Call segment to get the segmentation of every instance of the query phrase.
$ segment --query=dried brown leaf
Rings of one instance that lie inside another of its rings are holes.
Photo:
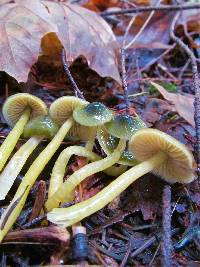
[[[194,118],[194,108],[193,104],[194,100],[194,96],[189,94],[183,95],[176,93],[177,94],[167,92],[162,86],[153,82],[150,83],[162,94],[162,96],[167,100],[174,104],[175,109],[179,114],[182,117],[189,123],[194,127],[195,127]]]
[[[0,33],[1,39],[0,48],[1,52],[0,57],[0,70],[5,71],[19,81],[26,81],[31,67],[37,60],[39,53],[41,38],[47,35],[44,39],[42,44],[43,54],[48,55],[58,56],[60,61],[60,53],[63,45],[66,50],[67,60],[71,62],[78,57],[82,55],[86,58],[90,67],[104,77],[108,75],[120,83],[120,78],[117,66],[117,53],[118,47],[113,33],[108,24],[99,16],[93,12],[79,6],[63,3],[59,3],[47,1],[31,0],[19,0],[12,4],[0,5]]]
[[[47,11],[43,5],[37,0],[32,1],[26,0],[21,0],[13,4],[11,3],[3,5],[0,5],[0,34],[1,38],[0,47],[0,70],[4,71],[19,81],[26,81],[27,79],[28,73],[33,63],[37,60],[40,47],[40,43],[41,39],[46,33],[56,31],[56,27],[51,23],[49,15]]]
[[[67,60],[71,62],[75,60],[78,56],[83,55],[87,60],[90,67],[103,77],[110,76],[121,84],[121,82],[117,66],[118,65],[117,58],[117,54],[118,46],[114,35],[109,25],[99,16],[93,12],[79,6],[62,3],[57,3],[46,1],[43,2],[48,10],[52,20],[58,28],[57,36],[64,47],[66,51]],[[52,54],[52,50],[53,43],[58,46],[57,47],[60,56],[58,40],[51,36],[51,44],[47,41],[42,47],[45,54]],[[51,45],[51,49],[49,49],[49,44]]]

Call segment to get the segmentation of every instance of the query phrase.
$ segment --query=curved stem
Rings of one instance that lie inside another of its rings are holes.
[[[62,142],[69,130],[73,124],[73,120],[74,119],[70,118],[63,124],[55,136],[42,152],[39,155],[34,161],[25,175],[12,201],[3,214],[0,221],[0,243],[4,237],[11,227],[19,215],[24,205],[29,192],[35,181],[42,171],[48,162],[54,154]]]
[[[71,146],[63,150],[56,161],[52,171],[49,188],[48,194],[48,198],[52,197],[52,196],[63,183],[63,180],[65,172],[66,167],[71,156],[74,155],[80,156],[88,158],[93,161],[99,160],[100,158],[101,157],[92,152],[87,150],[85,147],[77,146]]]
[[[101,191],[94,196],[87,200],[70,207],[66,208],[59,208],[55,209],[47,214],[48,220],[52,222],[66,227],[71,225],[96,212],[104,207],[114,199],[122,192],[132,183],[140,177],[145,174],[151,171],[161,164],[166,158],[166,156],[163,152],[159,152],[159,153],[153,156],[153,157],[146,161],[137,165],[137,166],[133,167],[120,176],[111,183]]]
[[[6,138],[2,144],[0,148],[0,171],[2,170],[5,164],[12,152],[16,144],[20,137],[23,132],[23,130],[29,119],[30,115],[30,110],[31,109],[27,108],[22,115],[14,127]]]
[[[0,175],[0,200],[6,199],[5,198],[7,194],[14,182],[16,178],[25,164],[28,158],[33,151],[43,138],[44,137],[31,137],[26,143],[21,146],[19,150],[18,150],[7,164],[3,171]]]
[[[59,188],[53,196],[49,199],[47,201],[45,205],[48,211],[58,206],[60,202],[65,202],[73,200],[74,196],[74,190],[76,186],[86,178],[91,175],[93,174],[104,170],[116,163],[119,159],[126,146],[126,142],[124,140],[120,140],[118,145],[114,152],[110,155],[105,158],[98,161],[93,162],[83,167],[72,174]]]
[[[90,151],[85,147],[77,146],[71,146],[63,150],[56,161],[52,171],[49,188],[48,195],[48,199],[50,199],[53,195],[63,183],[64,175],[66,171],[66,167],[72,155],[80,156],[88,158],[90,161],[94,161],[101,160],[101,157],[95,153]],[[113,166],[110,167],[102,171],[111,176],[117,176],[123,173],[127,168],[128,167],[122,165],[117,167]]]

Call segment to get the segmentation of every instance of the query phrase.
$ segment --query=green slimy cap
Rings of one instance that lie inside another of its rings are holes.
[[[96,126],[101,125],[109,121],[113,118],[113,114],[112,111],[103,104],[99,102],[95,102],[88,104],[86,107],[80,108],[75,109],[73,113],[73,118],[74,116],[75,121],[82,125],[87,126]]]
[[[140,119],[137,117],[132,117],[128,115],[117,115],[110,121],[105,124],[105,126],[108,132],[112,135],[119,138],[127,140],[131,140],[130,139],[134,133],[136,133],[138,130],[142,128],[146,128],[146,126],[144,122]]]
[[[97,138],[101,147],[107,155],[110,155],[116,148],[119,142],[119,138],[113,136],[108,133],[105,129],[102,128],[98,130],[97,134]],[[133,166],[137,164],[137,162],[132,152],[125,150],[122,154],[119,161],[117,162],[120,164],[129,166]]]
[[[54,137],[57,132],[59,128],[58,124],[50,117],[48,116],[40,116],[35,118],[34,118],[28,122],[24,129],[23,135],[27,138],[27,137],[38,136],[45,136],[45,137],[50,139]]]

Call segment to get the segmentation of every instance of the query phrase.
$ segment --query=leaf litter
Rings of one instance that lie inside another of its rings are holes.
[[[1,51],[5,51],[4,56],[11,63],[3,65],[0,57],[0,67],[18,81],[26,81],[30,82],[30,75],[36,75],[29,85],[29,90],[43,99],[50,105],[54,99],[66,94],[71,94],[71,87],[63,72],[59,55],[62,44],[68,53],[66,58],[72,63],[71,68],[74,77],[90,101],[95,101],[97,97],[117,112],[121,112],[125,108],[123,100],[123,93],[119,84],[118,61],[119,52],[115,39],[120,40],[117,27],[121,27],[122,37],[132,16],[127,17],[122,15],[115,20],[115,27],[111,21],[110,26],[114,29],[115,37],[106,23],[95,14],[82,9],[77,4],[69,11],[68,4],[44,1],[42,5],[38,0],[33,3],[29,1],[29,10],[34,13],[23,22],[24,29],[30,29],[31,19],[35,18],[36,22],[44,27],[37,28],[37,38],[33,40],[32,47],[28,45],[25,32],[19,29],[13,36],[18,35],[25,46],[14,46],[15,40],[3,42]],[[173,17],[172,13],[157,13],[140,37],[128,51],[128,58],[126,62],[129,94],[134,95],[130,100],[131,109],[135,110],[152,127],[158,128],[175,136],[193,150],[195,139],[193,113],[193,92],[191,86],[192,81],[190,65],[186,65],[187,59],[180,48],[172,46],[169,36],[170,21]],[[123,263],[127,266],[132,266],[136,264],[140,266],[161,266],[162,256],[159,250],[161,233],[162,209],[161,201],[164,182],[152,175],[146,175],[127,189],[114,204],[107,207],[81,222],[88,229],[90,252],[88,258],[89,264],[117,266]],[[60,263],[73,264],[71,256],[71,246],[66,239],[65,248],[60,243],[59,237],[50,245],[44,246],[45,238],[51,240],[51,235],[42,236],[38,246],[28,247],[26,234],[35,243],[35,236],[34,231],[40,233],[41,227],[49,233],[44,218],[42,223],[29,222],[30,212],[35,201],[31,193],[24,209],[23,221],[19,221],[7,237],[16,240],[20,240],[25,243],[15,248],[12,244],[8,247],[4,245],[0,247],[2,258],[13,266],[17,266],[19,262],[31,265]],[[173,229],[179,229],[173,236],[173,244],[184,241],[191,228],[192,215],[200,206],[198,181],[184,187],[176,184],[172,186],[172,202],[173,208],[172,225]],[[199,262],[199,242],[191,234],[189,242],[178,250],[173,250],[172,257],[174,266],[186,266],[191,263]],[[88,198],[95,194],[115,178],[100,173],[87,179],[77,190],[76,201]],[[6,25],[11,32],[13,21],[22,21],[20,15],[28,1],[16,1],[12,3],[5,1],[12,5],[3,10],[4,2],[0,8],[2,30],[7,19],[12,22]],[[186,11],[184,19],[180,20],[177,32],[184,38],[193,38],[198,32],[198,24],[197,17],[200,12]],[[114,6],[118,8],[130,7],[128,3],[121,4],[110,1],[80,1],[83,6],[89,2],[95,11],[101,11]],[[85,164],[85,160],[78,157],[72,159],[66,174]],[[147,15],[140,14],[132,28],[136,32],[141,28]],[[178,88],[178,93],[169,92],[159,84],[163,83],[175,83]],[[48,183],[52,166],[48,166],[46,170],[42,172],[40,178]],[[8,94],[18,91],[26,91],[28,87],[16,87],[10,84]],[[73,17],[80,16],[80,12],[84,17],[79,26],[73,23]],[[148,90],[151,82],[161,94],[154,93],[150,96]],[[98,21],[97,31],[90,27],[91,21],[95,17]],[[6,96],[6,87],[4,86],[1,93],[1,106]],[[38,5],[45,7],[38,10],[39,14],[32,11],[32,5]],[[101,43],[101,34],[105,35],[110,45]],[[67,19],[70,31],[63,37],[67,29],[62,30]],[[4,137],[7,132],[1,119],[1,133]],[[87,33],[87,37],[80,32],[83,23]],[[10,57],[10,50],[4,48],[11,46],[15,61]],[[59,18],[55,15],[61,7],[63,15]],[[30,226],[27,232],[21,230],[28,222]],[[6,75],[3,80],[5,86],[10,81]],[[134,38],[134,34],[131,30],[127,40]],[[83,56],[87,59],[87,63],[82,59],[74,60],[79,56]],[[92,52],[87,45],[94,41]],[[9,195],[11,199],[16,186],[15,184]],[[28,64],[24,63],[21,53],[25,56]],[[85,78],[93,82],[91,87],[89,82],[85,83]],[[187,28],[188,32],[182,30],[183,23]],[[99,52],[104,58],[94,57]],[[53,81],[59,77],[59,86]],[[1,204],[2,209],[10,200]],[[81,36],[87,42],[78,41]],[[56,17],[50,19],[50,12]],[[18,11],[14,15],[14,5]],[[148,59],[149,50],[153,51]],[[142,4],[151,4],[144,0]],[[157,36],[153,35],[153,31],[157,31]],[[101,153],[97,145],[96,152]],[[186,86],[188,95],[184,94]],[[54,62],[54,70],[50,67]],[[80,28],[72,31],[75,26]],[[112,79],[104,78],[109,75]],[[51,86],[57,90],[53,92]],[[135,50],[139,51],[136,56]],[[91,71],[90,67],[97,72]],[[41,39],[41,49],[39,53]]]

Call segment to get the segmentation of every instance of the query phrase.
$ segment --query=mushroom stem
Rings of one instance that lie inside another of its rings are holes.
[[[0,171],[2,170],[5,164],[13,150],[22,133],[23,133],[23,130],[29,119],[30,115],[30,108],[26,108],[25,110],[16,124],[4,141],[1,146],[0,149]]]
[[[87,217],[96,212],[104,207],[114,199],[122,192],[132,183],[140,177],[145,174],[151,171],[161,164],[166,160],[166,154],[163,152],[159,152],[148,160],[141,163],[125,172],[125,173],[121,175],[101,191],[94,196],[82,202],[70,207],[66,208],[57,208],[53,210],[47,214],[47,219],[52,222],[66,227],[71,225],[82,220],[83,218]]]
[[[75,155],[85,157],[93,161],[99,160],[100,157],[96,154],[94,152],[88,151],[85,147],[77,146],[70,146],[63,150],[56,161],[52,171],[49,188],[48,194],[48,198],[51,198],[53,195],[57,190],[63,183],[63,180],[65,172],[66,167],[72,155]]]
[[[65,172],[66,167],[72,155],[80,156],[85,157],[91,161],[95,161],[103,159],[100,156],[93,152],[88,150],[86,147],[76,146],[70,146],[63,150],[56,161],[52,171],[49,188],[48,195],[49,200],[63,183],[63,180]],[[117,176],[122,173],[126,170],[126,166],[120,165],[122,166],[117,167],[113,166],[109,168],[104,170],[105,173],[112,176]]]
[[[20,147],[20,148],[14,155],[8,163],[0,175],[0,200],[6,199],[5,198],[7,194],[14,182],[16,178],[25,164],[28,158],[33,151],[40,142],[42,141],[43,137],[38,137],[34,136],[36,137],[31,137],[27,142]]]
[[[35,181],[42,171],[48,162],[54,154],[60,145],[73,124],[73,118],[69,118],[60,128],[56,135],[46,147],[39,155],[34,161],[25,175],[12,201],[3,214],[0,221],[0,243],[4,237],[11,227],[19,215],[24,205],[29,192]]]
[[[58,206],[60,202],[65,202],[73,200],[74,196],[74,190],[76,186],[86,178],[91,175],[104,170],[108,168],[117,162],[125,148],[126,144],[125,140],[120,139],[119,143],[117,147],[112,154],[103,159],[93,162],[83,167],[72,174],[58,189],[47,201],[45,205],[48,211]]]

